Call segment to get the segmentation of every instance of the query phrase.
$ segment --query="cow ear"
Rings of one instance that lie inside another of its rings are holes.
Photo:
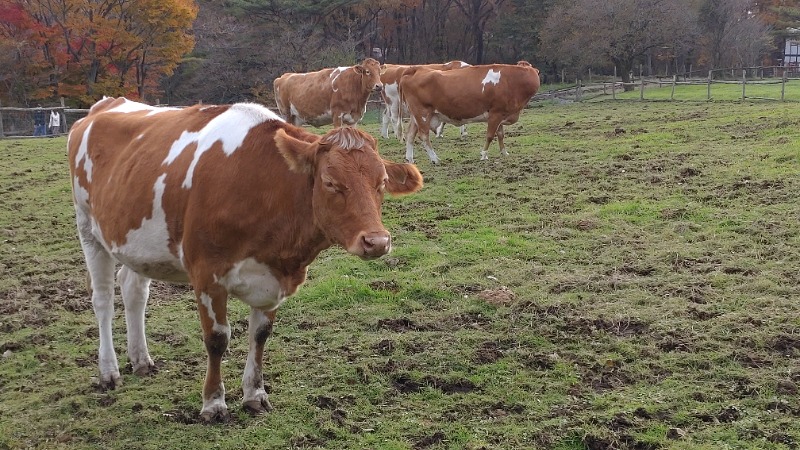
[[[386,191],[394,195],[400,195],[409,194],[420,190],[423,186],[423,177],[415,165],[411,164],[404,164],[396,163],[384,160],[385,167],[388,177],[388,181],[386,184]]]
[[[278,150],[285,160],[292,171],[299,173],[311,173],[314,166],[315,159],[319,145],[317,140],[310,142],[298,139],[287,134],[283,128],[277,130],[275,137],[275,142]]]
[[[353,66],[353,68],[357,73],[362,75],[364,74],[366,70],[364,66],[360,64],[358,65]]]

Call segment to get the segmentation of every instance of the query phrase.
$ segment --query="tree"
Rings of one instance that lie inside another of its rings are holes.
[[[504,0],[455,0],[455,4],[462,13],[466,16],[469,29],[473,44],[473,52],[474,56],[473,61],[477,64],[484,64],[484,42],[485,44],[484,34],[489,20],[497,15],[498,10],[504,2]]]
[[[797,39],[800,34],[800,3],[796,0],[758,0],[753,9],[760,20],[771,28],[771,34],[773,37],[774,50],[769,65],[783,60],[783,55],[786,39]]]
[[[757,64],[759,58],[770,45],[769,27],[754,14],[752,8],[753,4],[752,0],[707,0],[701,5],[699,21],[706,57],[712,68],[751,66]]]
[[[41,67],[20,59],[20,63],[26,66],[27,75],[24,79],[34,94],[40,96],[53,96],[60,95],[76,99],[82,105],[90,104],[103,95],[129,95],[142,97],[157,88],[157,79],[170,74],[181,57],[192,49],[193,41],[189,31],[198,10],[193,0],[0,0],[6,5],[14,5],[33,20],[29,29],[37,30],[38,42],[35,52],[37,57],[29,61],[36,61],[40,57],[47,63]],[[4,38],[23,44],[24,39],[5,33]],[[49,89],[46,95],[36,94],[44,89]]]
[[[541,33],[543,53],[552,62],[559,64],[571,64],[583,67],[613,63],[621,74],[623,82],[629,83],[634,64],[651,50],[659,47],[683,45],[694,38],[695,18],[681,0],[607,0],[603,2],[592,0],[578,0],[570,5],[560,5],[554,8],[548,16]],[[631,85],[626,85],[626,89],[632,89]]]

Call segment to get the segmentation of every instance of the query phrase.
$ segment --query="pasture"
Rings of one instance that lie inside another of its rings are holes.
[[[794,449],[800,441],[800,104],[771,102],[618,102],[534,105],[516,125],[505,127],[509,157],[499,157],[496,142],[489,148],[489,161],[478,161],[486,126],[471,124],[464,139],[453,126],[432,143],[443,163],[433,167],[418,145],[415,158],[427,182],[420,194],[385,201],[384,222],[396,239],[393,253],[377,261],[361,261],[336,248],[324,252],[310,268],[308,282],[280,309],[273,336],[267,341],[265,381],[275,411],[252,418],[239,407],[241,375],[247,350],[245,307],[235,299],[230,303],[231,345],[223,367],[232,419],[209,427],[198,422],[205,357],[193,294],[185,287],[154,283],[147,314],[149,343],[159,372],[143,379],[123,368],[123,387],[104,393],[97,385],[97,330],[84,283],[84,267],[73,220],[64,138],[0,141],[0,449],[331,448],[417,449]],[[401,161],[405,148],[395,139],[378,139],[385,158]],[[125,364],[124,320],[118,298],[115,331],[121,366]],[[379,137],[375,120],[363,127]]]

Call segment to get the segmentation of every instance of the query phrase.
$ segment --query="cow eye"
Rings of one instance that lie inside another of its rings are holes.
[[[388,179],[384,179],[380,184],[377,189],[379,192],[383,192],[385,189]]]

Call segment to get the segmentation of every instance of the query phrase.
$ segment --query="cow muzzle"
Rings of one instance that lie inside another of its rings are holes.
[[[350,252],[359,256],[363,259],[374,259],[385,255],[391,251],[391,235],[386,231],[379,232],[362,232],[357,239],[356,248]]]
[[[373,87],[373,91],[376,92],[381,92],[383,88],[382,84],[377,84]]]

